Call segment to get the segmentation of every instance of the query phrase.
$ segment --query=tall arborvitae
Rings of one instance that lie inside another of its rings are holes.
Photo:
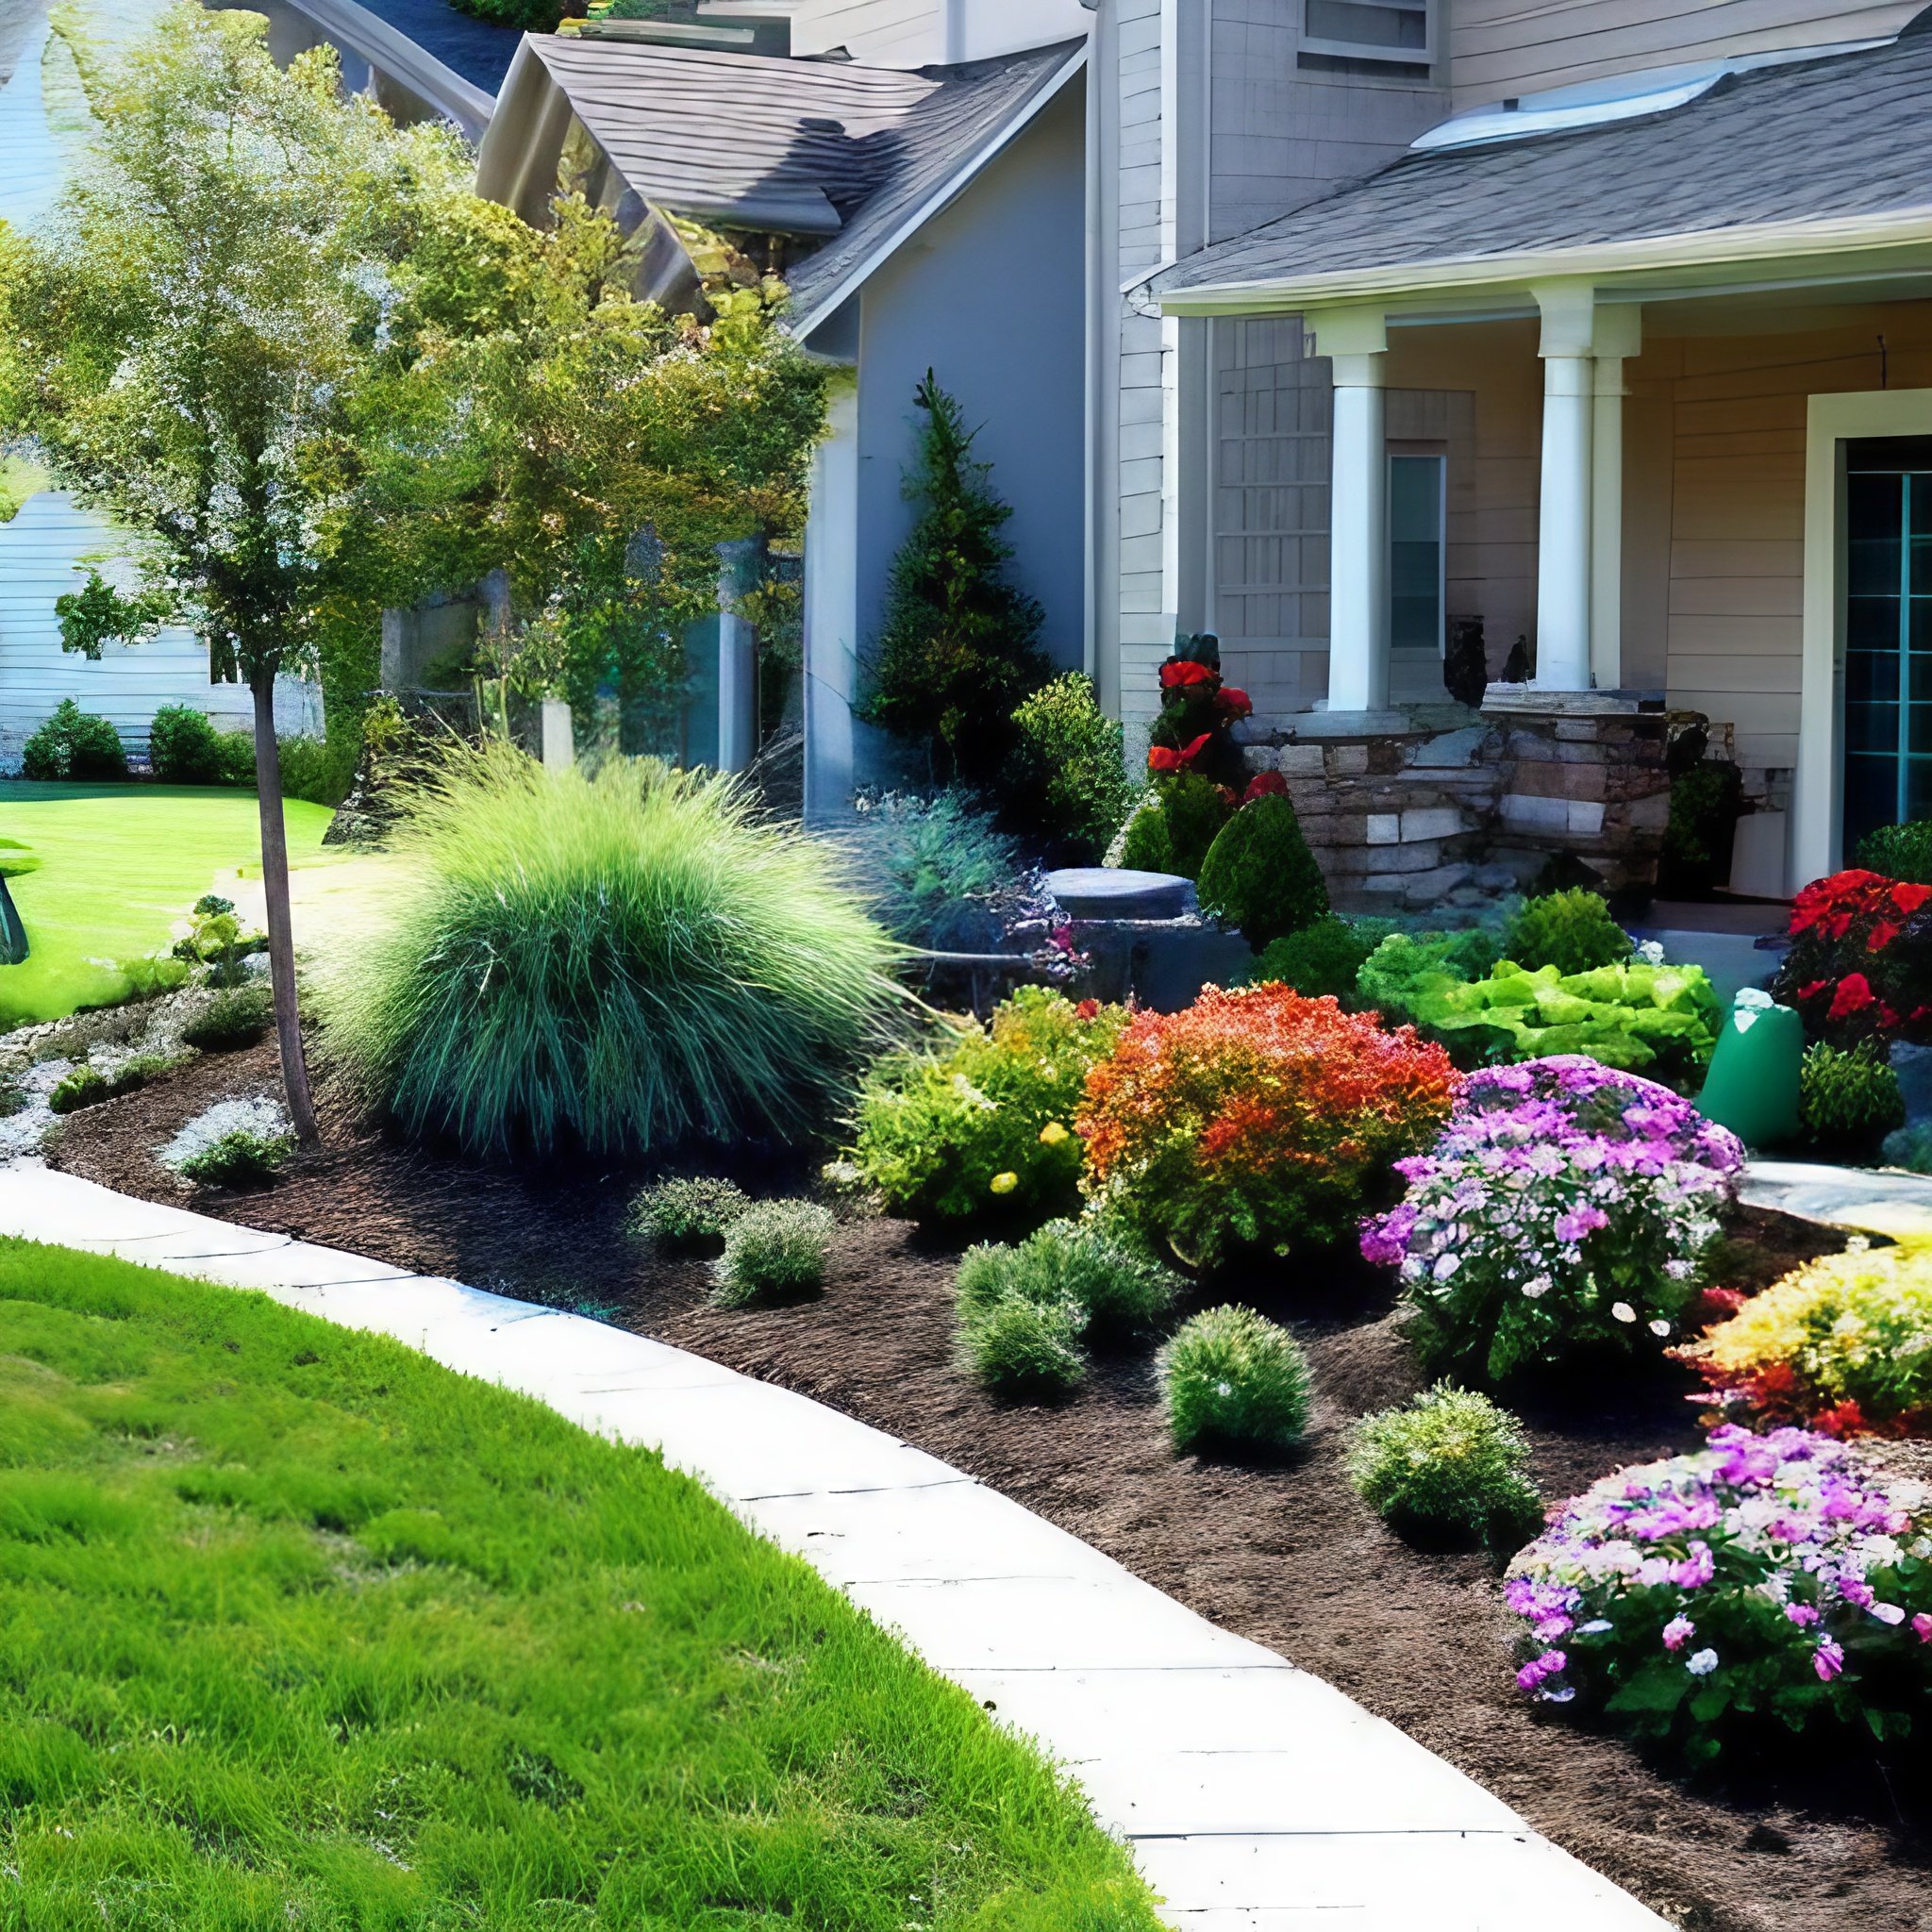
[[[990,465],[975,461],[960,407],[929,372],[915,395],[924,416],[917,470],[908,481],[908,496],[921,505],[918,523],[892,564],[886,618],[870,665],[871,691],[863,711],[869,720],[926,746],[936,780],[982,783],[995,777],[1014,741],[1013,711],[1023,699],[1048,681],[1053,669],[1038,643],[1044,621],[1042,607],[1008,581],[1004,567],[1013,553],[999,534],[1013,512],[989,487]]]

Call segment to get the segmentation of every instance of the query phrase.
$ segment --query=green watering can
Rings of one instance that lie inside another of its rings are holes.
[[[1706,1117],[1734,1132],[1749,1148],[1774,1147],[1796,1140],[1801,1132],[1800,1080],[1805,1045],[1802,1020],[1794,1010],[1776,1005],[1768,992],[1747,988],[1738,994],[1733,1012],[1716,1046],[1698,1107]]]
[[[25,929],[8,890],[7,879],[12,876],[20,876],[38,869],[41,861],[28,848],[14,840],[0,838],[0,966],[22,963],[28,958],[29,946]]]

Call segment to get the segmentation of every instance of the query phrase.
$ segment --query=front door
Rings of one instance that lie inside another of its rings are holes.
[[[1843,858],[1852,862],[1860,838],[1874,828],[1932,815],[1932,437],[1853,441],[1845,444],[1847,540],[1843,747]]]

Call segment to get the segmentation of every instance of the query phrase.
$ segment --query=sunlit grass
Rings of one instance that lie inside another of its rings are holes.
[[[1046,1768],[796,1562],[762,1544],[657,1457],[585,1435],[541,1407],[266,1301],[63,1251],[0,1241],[0,1925],[195,1932],[575,1928],[1152,1932],[1156,1920],[1126,1858]]]

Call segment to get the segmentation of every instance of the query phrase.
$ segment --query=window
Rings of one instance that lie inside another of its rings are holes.
[[[1442,455],[1395,455],[1389,457],[1391,644],[1396,650],[1427,651],[1441,658],[1445,644],[1446,543],[1445,539],[1446,458]]]
[[[1412,68],[1429,66],[1434,58],[1430,0],[1305,0],[1303,53],[1326,58],[1391,63]]]

